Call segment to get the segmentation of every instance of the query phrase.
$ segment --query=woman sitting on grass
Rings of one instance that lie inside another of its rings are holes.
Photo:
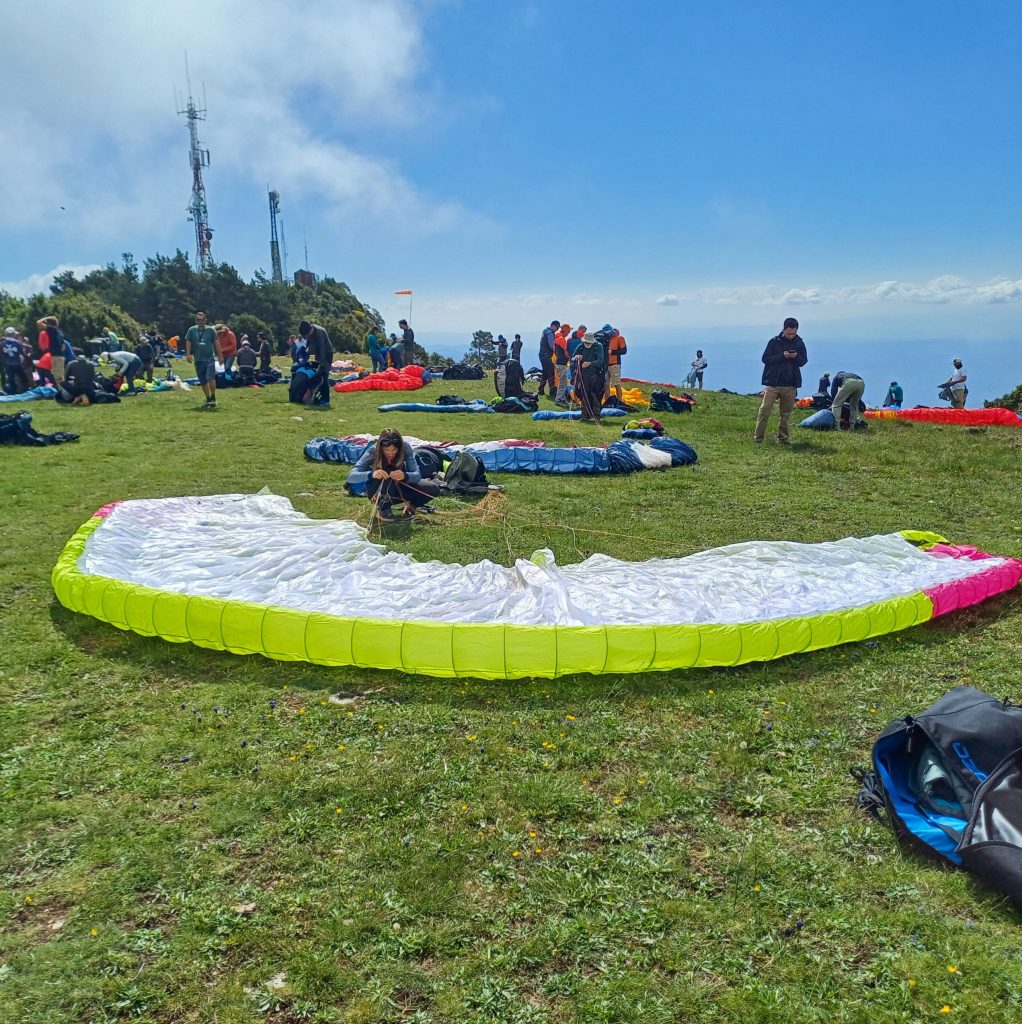
[[[391,523],[395,521],[392,505],[396,500],[404,502],[404,518],[413,516],[417,508],[428,502],[433,495],[422,490],[421,474],[411,446],[406,443],[395,428],[387,428],[382,431],[377,441],[365,450],[346,480],[349,486],[365,485],[365,493],[376,509],[375,518],[379,523]]]

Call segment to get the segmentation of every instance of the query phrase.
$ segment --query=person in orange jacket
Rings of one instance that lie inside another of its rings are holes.
[[[567,394],[569,357],[567,341],[571,331],[571,325],[564,322],[554,336],[554,369],[557,388],[555,402],[558,406],[567,406]]]
[[[230,373],[237,354],[238,347],[235,333],[222,323],[218,323],[215,329],[221,352],[225,373]]]
[[[604,402],[609,398],[612,389],[620,403],[622,401],[621,370],[621,359],[627,352],[627,346],[626,341],[621,332],[607,323],[601,332],[607,336],[605,344],[607,357],[607,374],[604,392]]]

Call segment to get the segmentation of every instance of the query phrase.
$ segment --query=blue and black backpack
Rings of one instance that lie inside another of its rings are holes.
[[[873,771],[864,774],[857,804],[875,815],[884,810],[900,839],[965,869],[1010,898],[1022,909],[1022,706],[1000,701],[973,687],[955,687],[919,716],[901,718],[890,724],[875,742],[872,753]]]

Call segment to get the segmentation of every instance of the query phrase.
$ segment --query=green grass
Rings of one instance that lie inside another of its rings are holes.
[[[97,508],[113,499],[273,489],[313,517],[343,517],[365,506],[342,495],[345,469],[305,462],[301,446],[312,436],[376,430],[389,421],[422,438],[540,437],[566,444],[616,437],[619,429],[523,418],[378,414],[379,395],[335,396],[332,410],[296,409],[280,388],[223,393],[217,414],[193,414],[199,393],[158,395],[85,410],[26,404],[40,430],[79,430],[78,445],[3,450],[0,655],[0,1022],[291,1022],[867,1022],[960,1020],[997,1024],[1022,1020],[1022,960],[1016,912],[967,877],[900,851],[887,827],[856,812],[849,769],[866,763],[873,738],[890,719],[922,707],[960,681],[1021,698],[1019,594],[882,640],[740,669],[488,683],[275,663],[142,638],[67,612],[54,600],[47,576],[64,542]],[[600,551],[635,561],[754,538],[816,540],[910,528],[930,529],[995,552],[1022,556],[1018,477],[1022,431],[873,424],[866,437],[796,431],[791,448],[750,444],[755,400],[706,393],[693,415],[664,417],[701,455],[696,468],[607,479],[506,476],[506,520],[392,528],[388,542],[423,559],[505,561],[548,545],[563,563]],[[455,382],[422,393],[489,394],[489,384]],[[187,529],[167,558],[188,557]]]

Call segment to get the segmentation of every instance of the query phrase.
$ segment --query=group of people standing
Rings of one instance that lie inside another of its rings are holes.
[[[398,325],[402,331],[401,339],[393,331],[388,339],[379,325],[372,325],[365,337],[366,350],[370,357],[373,372],[380,372],[389,368],[399,369],[417,362],[417,355],[414,331],[405,319],[400,319]]]
[[[779,407],[778,443],[790,444],[789,420],[796,403],[797,390],[802,384],[801,369],[808,361],[805,345],[798,333],[799,325],[795,318],[790,317],[784,320],[782,331],[768,342],[762,357],[764,367],[762,378],[764,389],[753,438],[755,442],[763,442],[771,412],[775,404]],[[849,429],[865,429],[867,424],[863,417],[865,381],[858,373],[842,370],[832,376],[829,372],[822,374],[814,397],[819,403],[816,408],[829,407],[836,425]],[[951,402],[953,408],[964,408],[968,393],[967,376],[960,358],[953,359],[953,371],[949,380],[940,385],[942,398]],[[895,380],[890,383],[884,402],[885,407],[901,408],[904,401],[904,388]],[[847,407],[847,420],[842,414]]]
[[[541,374],[539,396],[548,392],[558,406],[567,407],[569,386],[575,403],[581,407],[581,420],[599,421],[601,409],[613,394],[619,403],[622,398],[622,359],[627,352],[627,343],[620,331],[608,323],[593,333],[583,324],[572,330],[571,325],[554,320],[544,329],[540,340],[539,355]],[[516,343],[520,346],[520,337],[516,334]]]

